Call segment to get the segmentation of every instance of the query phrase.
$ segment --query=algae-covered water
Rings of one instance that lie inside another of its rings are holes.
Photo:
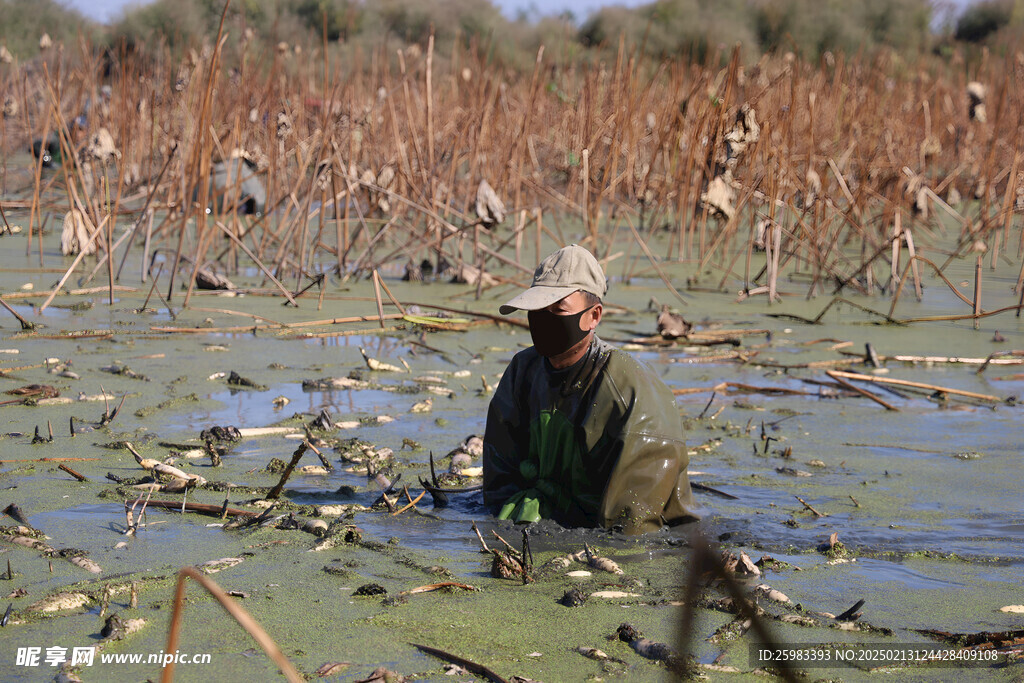
[[[427,680],[470,680],[472,674],[446,675],[442,662],[409,644],[428,644],[488,666],[501,675],[548,681],[669,679],[667,669],[610,637],[626,621],[655,641],[675,645],[689,567],[688,528],[633,540],[597,531],[566,531],[542,524],[530,530],[536,565],[591,545],[620,562],[624,575],[547,573],[529,585],[493,577],[471,525],[475,520],[491,546],[494,530],[518,547],[522,531],[490,519],[474,494],[453,495],[449,507],[433,508],[429,493],[409,512],[364,511],[345,521],[361,529],[361,541],[312,552],[319,538],[298,529],[262,527],[228,530],[217,517],[150,508],[137,534],[125,536],[126,510],[139,493],[107,477],[136,480],[146,475],[122,442],[217,485],[188,492],[187,501],[247,508],[281,477],[264,470],[272,458],[288,461],[305,425],[325,410],[346,429],[317,433],[333,472],[294,473],[285,485],[281,514],[294,513],[300,524],[325,505],[370,504],[380,496],[377,483],[342,459],[333,444],[353,438],[394,451],[394,474],[418,496],[431,452],[445,469],[445,456],[471,434],[483,434],[487,398],[511,356],[530,341],[524,328],[485,322],[461,331],[428,331],[400,320],[273,329],[266,320],[290,324],[377,313],[371,284],[331,279],[320,306],[314,289],[289,308],[267,290],[231,295],[197,293],[183,311],[181,292],[166,306],[132,275],[108,305],[106,291],[60,296],[43,314],[37,310],[68,264],[50,231],[41,269],[37,251],[26,257],[24,235],[0,237],[0,286],[9,305],[38,327],[27,332],[5,311],[0,318],[0,390],[45,383],[73,401],[44,400],[0,405],[1,505],[16,504],[55,550],[78,548],[101,567],[98,574],[14,543],[0,542],[0,586],[13,612],[0,633],[0,680],[51,680],[60,667],[45,656],[99,643],[103,589],[137,583],[138,607],[130,607],[126,589],[110,597],[107,612],[147,621],[139,633],[103,646],[103,654],[159,654],[165,648],[177,569],[227,557],[242,561],[211,575],[265,628],[300,672],[310,674],[327,662],[349,662],[331,680],[361,680],[379,666]],[[1018,366],[896,362],[876,371],[857,359],[839,369],[997,396],[996,402],[862,384],[898,410],[817,383],[832,382],[818,362],[846,359],[869,343],[881,355],[978,357],[1021,347],[1021,321],[1010,312],[983,319],[891,325],[846,304],[835,305],[815,326],[773,313],[813,319],[830,298],[805,299],[806,281],[780,283],[784,302],[768,306],[763,298],[737,302],[736,292],[685,290],[686,277],[717,283],[720,272],[695,273],[692,262],[663,266],[687,300],[679,303],[645,263],[626,258],[612,262],[609,310],[599,332],[655,367],[673,390],[688,430],[691,480],[733,497],[697,490],[703,536],[732,552],[777,559],[759,580],[791,598],[789,605],[758,598],[776,639],[790,643],[935,643],[918,630],[972,633],[1022,629],[1022,616],[1000,608],[1024,603],[1024,513],[1021,506],[1020,407],[1012,400],[1024,387]],[[210,655],[210,663],[177,665],[178,680],[269,680],[277,667],[202,588],[189,584],[178,650]],[[699,662],[735,668],[740,674],[706,669],[713,679],[750,673],[752,635],[730,635],[734,615],[713,607],[722,589],[708,585],[695,622],[694,654]],[[475,299],[472,287],[442,283],[402,283],[388,270],[384,278],[399,301],[493,313],[515,288],[496,288]],[[629,341],[656,331],[650,298],[676,306],[705,333],[723,329],[739,346],[638,346]],[[220,466],[187,453],[210,426],[258,427],[293,426],[297,434],[248,437],[228,445]],[[904,291],[895,318],[971,312],[939,282],[928,278],[922,303]],[[961,679],[964,669],[927,666],[883,670],[811,669],[811,675],[853,680],[882,678]],[[134,681],[161,676],[159,664],[101,663],[77,669],[84,681]],[[1015,265],[985,272],[985,310],[1014,304]],[[88,594],[90,603],[42,616],[28,606],[61,590]],[[572,587],[626,593],[568,608],[557,601]],[[945,272],[968,298],[973,294],[973,260],[963,259]],[[479,590],[397,595],[442,580],[470,584]],[[312,388],[303,381],[353,376],[369,384],[355,388]],[[969,675],[1014,678],[1024,670],[1005,661]],[[841,614],[862,599],[861,615],[852,628],[819,613]],[[807,392],[793,395],[743,393],[722,383]],[[594,661],[574,652],[580,646],[600,648],[623,663]],[[359,349],[371,357],[409,372],[371,372]],[[888,297],[849,296],[874,310],[888,311]],[[819,550],[834,532],[845,549],[837,559]],[[64,463],[88,479],[81,483],[46,458],[81,458]],[[381,585],[389,597],[352,595],[369,582]],[[39,665],[16,661],[30,646],[42,649]],[[242,288],[263,286],[255,272],[234,279]],[[263,387],[229,387],[231,371]],[[124,398],[124,405],[109,425],[95,425]],[[181,493],[159,492],[153,499],[182,501]],[[310,451],[298,465],[321,465]],[[429,385],[448,388],[451,396],[428,392]]]

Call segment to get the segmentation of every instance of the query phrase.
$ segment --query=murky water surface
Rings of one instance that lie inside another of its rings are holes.
[[[99,576],[10,543],[0,546],[0,570],[14,569],[3,590],[25,588],[26,596],[8,598],[16,613],[53,590],[87,580],[90,592],[116,577],[172,577],[177,568],[226,556],[246,561],[213,576],[220,584],[251,595],[243,601],[305,672],[333,659],[353,662],[338,680],[364,677],[378,664],[447,681],[438,663],[404,644],[429,641],[511,672],[554,681],[602,675],[657,680],[665,670],[604,639],[620,621],[636,622],[652,639],[673,642],[678,609],[660,601],[682,598],[687,564],[683,530],[666,531],[641,541],[542,526],[534,532],[534,550],[544,556],[578,550],[584,540],[618,554],[627,576],[639,576],[645,600],[592,605],[577,613],[555,604],[567,581],[515,588],[490,578],[470,523],[519,543],[519,530],[492,523],[474,495],[453,496],[451,506],[432,509],[427,495],[415,514],[359,513],[354,519],[367,539],[391,544],[406,562],[366,548],[306,553],[316,539],[300,531],[224,531],[216,518],[151,509],[144,530],[126,539],[124,497],[105,476],[140,477],[143,473],[126,449],[107,446],[122,439],[134,442],[146,457],[165,459],[175,444],[196,444],[200,431],[215,425],[254,428],[280,423],[299,427],[325,409],[338,422],[388,415],[394,421],[335,434],[394,449],[402,482],[416,493],[431,451],[439,460],[470,434],[482,434],[489,391],[513,354],[530,342],[524,329],[483,325],[466,332],[375,331],[373,323],[232,332],[222,328],[255,324],[249,313],[286,324],[376,313],[370,285],[332,281],[319,311],[313,291],[293,309],[276,297],[196,295],[184,311],[181,292],[171,301],[174,319],[154,296],[141,311],[149,286],[118,292],[112,306],[104,293],[60,297],[41,315],[42,297],[20,298],[27,283],[46,291],[67,265],[50,233],[41,272],[37,252],[26,258],[24,236],[0,238],[0,287],[15,310],[41,327],[23,334],[13,316],[1,314],[0,389],[48,383],[70,398],[109,392],[125,405],[112,424],[85,431],[104,414],[104,402],[0,406],[0,481],[4,504],[17,503],[55,548],[81,548],[103,568]],[[885,637],[779,624],[778,637],[797,643],[846,639],[920,641],[919,628],[968,633],[1021,628],[1020,616],[998,611],[1003,605],[1020,604],[1024,549],[1019,406],[864,385],[899,411],[814,384],[830,380],[815,362],[844,358],[837,348],[861,353],[868,342],[882,355],[986,357],[994,351],[1021,348],[1022,323],[1009,312],[972,324],[970,320],[881,327],[873,316],[843,304],[832,308],[817,326],[767,315],[781,312],[813,319],[830,298],[804,299],[806,281],[779,286],[793,295],[770,307],[761,299],[737,303],[732,293],[689,292],[682,312],[702,329],[763,330],[740,338],[748,363],[707,359],[734,347],[630,347],[675,389],[710,388],[723,382],[804,391],[806,395],[718,392],[682,393],[676,401],[687,423],[693,481],[735,496],[734,500],[697,490],[707,536],[756,559],[766,554],[797,567],[769,572],[763,579],[807,609],[839,613],[864,598],[864,622],[893,632]],[[191,585],[181,650],[213,652],[218,681],[274,675],[274,667],[199,588]],[[101,621],[96,608],[5,628],[0,639],[0,680],[44,680],[51,670],[10,667],[17,647],[95,644]],[[648,300],[678,303],[641,261],[627,284],[624,260],[610,268],[612,310],[600,328],[602,336],[619,344],[656,330]],[[882,376],[1009,398],[1024,390],[1019,366],[942,364],[889,362]],[[279,478],[263,470],[272,457],[287,460],[299,441],[278,435],[233,444],[219,469],[206,458],[177,460],[177,466],[217,482],[268,487]],[[293,474],[284,497],[302,505],[373,503],[379,488],[326,450],[336,469],[329,474]],[[164,646],[172,586],[168,578],[145,583],[138,610],[127,609],[125,595],[113,599],[116,610],[151,621],[143,632],[108,652],[156,652]],[[427,594],[395,607],[350,596],[354,587],[373,581],[395,592],[438,580],[415,568],[443,564],[457,581],[480,584],[489,598]],[[476,301],[464,285],[388,282],[399,300],[495,312],[509,288]],[[969,312],[940,282],[928,279],[923,303],[904,291],[896,318]],[[749,670],[745,641],[699,642],[697,656]],[[986,270],[984,309],[1011,305],[1015,269]],[[82,672],[84,680],[136,680],[159,675],[159,666],[109,666]],[[306,390],[302,381],[355,373],[381,386],[357,390]],[[578,644],[603,648],[630,661],[628,673],[568,652]],[[450,399],[416,390],[410,377],[433,374],[454,392]],[[359,349],[387,363],[407,362],[413,374],[368,372]],[[946,275],[970,297],[974,265],[965,261],[951,265]],[[817,548],[836,532],[851,561],[833,565]],[[733,617],[701,609],[696,628],[706,638]],[[43,457],[85,458],[68,464],[90,480],[78,483]],[[223,373],[233,372],[266,386],[265,390],[228,388]],[[189,501],[221,504],[225,494],[204,490],[189,493]],[[60,359],[78,378],[50,374],[45,359]],[[850,297],[875,310],[888,311],[889,298]],[[179,667],[179,679],[209,680],[199,667]],[[677,284],[693,274],[691,264],[668,267]],[[152,327],[213,328],[197,334],[155,332]],[[31,444],[36,427],[45,436],[50,423],[53,443]],[[360,334],[305,338],[300,334],[361,330]],[[411,413],[412,405],[431,397],[431,412]],[[610,575],[585,580],[591,585],[623,583]],[[952,670],[931,670],[923,678],[955,678]],[[230,494],[232,505],[254,498],[241,489]],[[347,578],[322,571],[349,562]],[[141,378],[103,369],[125,365]],[[300,464],[320,464],[308,453]],[[181,501],[180,493],[154,496]],[[869,372],[861,363],[843,369]],[[72,439],[68,420],[80,426]]]

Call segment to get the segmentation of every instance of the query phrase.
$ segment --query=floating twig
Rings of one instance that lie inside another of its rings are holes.
[[[31,330],[35,328],[35,324],[27,320],[16,311],[0,296],[0,304],[9,312],[16,317],[21,325],[22,330]]]
[[[711,406],[713,402],[717,395],[717,391],[713,390],[712,394],[704,408],[698,416],[698,419],[703,419],[705,415]],[[672,391],[675,393],[675,390]]]
[[[309,446],[307,441],[303,441],[292,455],[291,459],[278,482],[267,495],[265,499],[273,500],[278,498],[284,486],[298,462]]]
[[[305,679],[297,671],[273,639],[237,601],[233,599],[217,584],[194,567],[186,567],[179,570],[175,593],[174,604],[169,629],[166,652],[175,652],[178,647],[178,640],[185,604],[185,580],[190,578],[198,583],[217,600],[242,628],[252,636],[275,663],[290,683],[304,683]],[[172,683],[175,664],[172,660],[163,670],[162,683]]]
[[[477,591],[478,589],[470,585],[452,581],[448,581],[421,586],[415,588],[400,592],[399,595],[409,595],[435,591],[446,588],[457,588],[470,591]]]
[[[87,477],[86,477],[73,469],[62,463],[58,465],[58,469],[59,469],[71,475],[80,482],[88,481]]]
[[[244,517],[255,517],[259,515],[258,512],[228,507],[223,505],[217,505],[191,502],[183,505],[181,501],[149,500],[147,506],[178,511],[184,507],[185,512],[186,511],[213,516],[219,518],[223,516]]]
[[[41,458],[19,459],[0,459],[0,464],[8,463],[29,462],[67,462],[90,461],[95,461],[101,459],[94,457],[43,457]]]
[[[911,387],[935,392],[935,391],[988,401],[997,402],[1004,401],[1000,397],[946,387],[930,384],[892,378],[841,371],[828,371],[827,373],[839,382],[839,377],[875,383],[890,384]]]
[[[423,490],[416,498],[400,509],[390,514],[393,516],[396,516],[402,513],[411,508],[414,508],[416,503],[420,501],[423,497],[427,491]]]
[[[3,509],[3,513],[9,516],[20,524],[31,529],[32,525],[28,521],[27,517],[18,505],[14,503],[10,503],[7,507]]]
[[[826,374],[848,390],[853,391],[881,405],[891,411],[899,411],[896,407],[872,393],[866,390],[856,386],[842,378],[838,373],[840,371],[827,370]]]
[[[420,650],[446,661],[460,665],[469,671],[485,678],[495,683],[508,683],[508,680],[499,675],[487,667],[476,663],[472,661],[430,646],[413,643],[410,644]]]
[[[808,510],[815,514],[819,519],[828,515],[820,512],[801,498],[799,495],[794,497]]]
[[[690,482],[690,485],[693,489],[707,492],[727,499],[738,500],[739,497],[697,482]]]
[[[857,612],[865,603],[865,599],[859,599],[852,607],[835,617],[836,621],[853,621],[862,616]]]
[[[471,527],[477,536],[482,546],[481,553],[490,553],[491,549],[487,545],[475,521],[474,520]]]

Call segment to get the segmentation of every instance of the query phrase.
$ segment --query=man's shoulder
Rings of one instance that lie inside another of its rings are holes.
[[[644,362],[625,351],[607,344],[609,351],[608,368],[617,372],[616,374],[622,375],[625,380],[633,382],[647,382],[652,378],[661,381],[651,368]]]
[[[537,353],[535,348],[531,346],[515,353],[502,374],[502,378],[514,384],[519,384],[518,378],[527,373],[533,372],[539,362],[542,361],[542,357]]]
[[[628,402],[629,395],[671,394],[667,387],[658,375],[648,364],[621,349],[608,345],[609,353],[606,374],[608,379],[612,381],[617,389]]]
[[[611,349],[605,375],[615,400],[619,401],[625,414],[629,415],[629,430],[668,439],[682,440],[681,423],[673,394],[657,373],[643,361],[620,349]]]
[[[537,352],[535,347],[531,346],[515,353],[508,367],[510,370],[527,368],[543,359]]]

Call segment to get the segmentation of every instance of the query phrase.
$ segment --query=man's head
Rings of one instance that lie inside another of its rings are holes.
[[[530,323],[531,335],[538,353],[549,358],[556,367],[575,362],[585,351],[594,330],[600,321],[603,309],[601,301],[607,290],[607,282],[600,264],[589,251],[578,245],[571,245],[561,249],[544,259],[535,271],[532,286],[501,307],[500,312],[506,315],[516,310],[527,310]]]

